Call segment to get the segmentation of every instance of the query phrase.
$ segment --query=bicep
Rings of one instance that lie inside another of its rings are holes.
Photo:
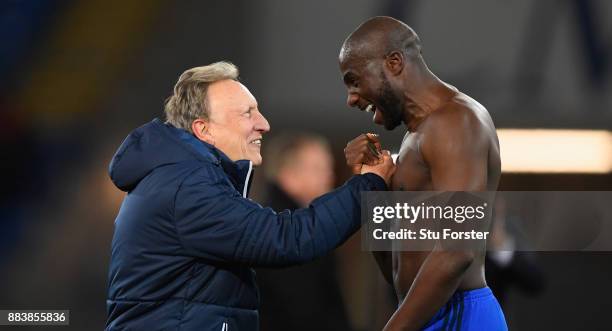
[[[269,208],[264,208],[256,203],[240,196],[224,185],[211,183],[196,183],[182,188],[177,197],[176,219],[177,231],[183,246],[188,254],[213,260],[247,264],[252,266],[282,264],[297,260],[303,255],[308,255],[312,250],[312,240],[305,238],[312,234],[306,223],[300,231],[296,231],[296,220],[303,221],[314,217],[311,210],[305,209],[294,211],[285,211],[278,213]]]

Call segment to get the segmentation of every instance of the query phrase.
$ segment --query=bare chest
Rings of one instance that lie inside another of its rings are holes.
[[[396,191],[419,191],[432,189],[431,177],[429,169],[427,165],[424,161],[420,150],[421,136],[419,132],[407,134],[403,141],[396,161],[397,169],[391,181],[392,189]]]

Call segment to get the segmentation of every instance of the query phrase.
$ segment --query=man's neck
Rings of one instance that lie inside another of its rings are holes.
[[[440,108],[456,95],[457,91],[455,88],[443,82],[426,68],[423,73],[415,80],[411,80],[411,87],[404,92],[405,110],[404,122],[410,132],[414,132],[430,113]]]

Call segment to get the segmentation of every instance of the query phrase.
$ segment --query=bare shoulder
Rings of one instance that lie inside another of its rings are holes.
[[[492,135],[495,135],[495,129],[491,118],[487,110],[479,103],[465,94],[459,93],[440,108],[432,112],[422,124],[418,131],[422,131],[424,137],[423,144],[436,145],[441,143],[468,144],[474,149],[485,148],[489,141]]]
[[[464,94],[458,93],[455,97],[450,100],[440,108],[430,114],[428,118],[424,123],[428,129],[433,129],[442,128],[460,130],[474,130],[479,128],[480,126],[488,124],[487,121],[491,119],[485,108],[475,100]]]

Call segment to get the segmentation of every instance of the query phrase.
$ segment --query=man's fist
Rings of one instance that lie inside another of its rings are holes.
[[[396,168],[394,164],[389,151],[382,150],[379,138],[376,134],[367,133],[359,136],[349,142],[344,150],[346,160],[348,165],[354,174],[374,173],[382,177],[389,187],[391,177],[395,171]]]
[[[345,148],[344,151],[347,164],[351,169],[354,174],[360,174],[363,164],[372,165],[378,164],[382,162],[383,158],[381,145],[378,136],[375,134],[368,133],[366,134],[362,134],[349,142]]]
[[[374,165],[370,165],[364,164],[361,168],[361,174],[369,173],[373,173],[378,175],[384,179],[388,187],[390,186],[391,179],[396,169],[396,167],[391,156],[391,153],[387,150],[383,150],[381,153],[381,161]]]

